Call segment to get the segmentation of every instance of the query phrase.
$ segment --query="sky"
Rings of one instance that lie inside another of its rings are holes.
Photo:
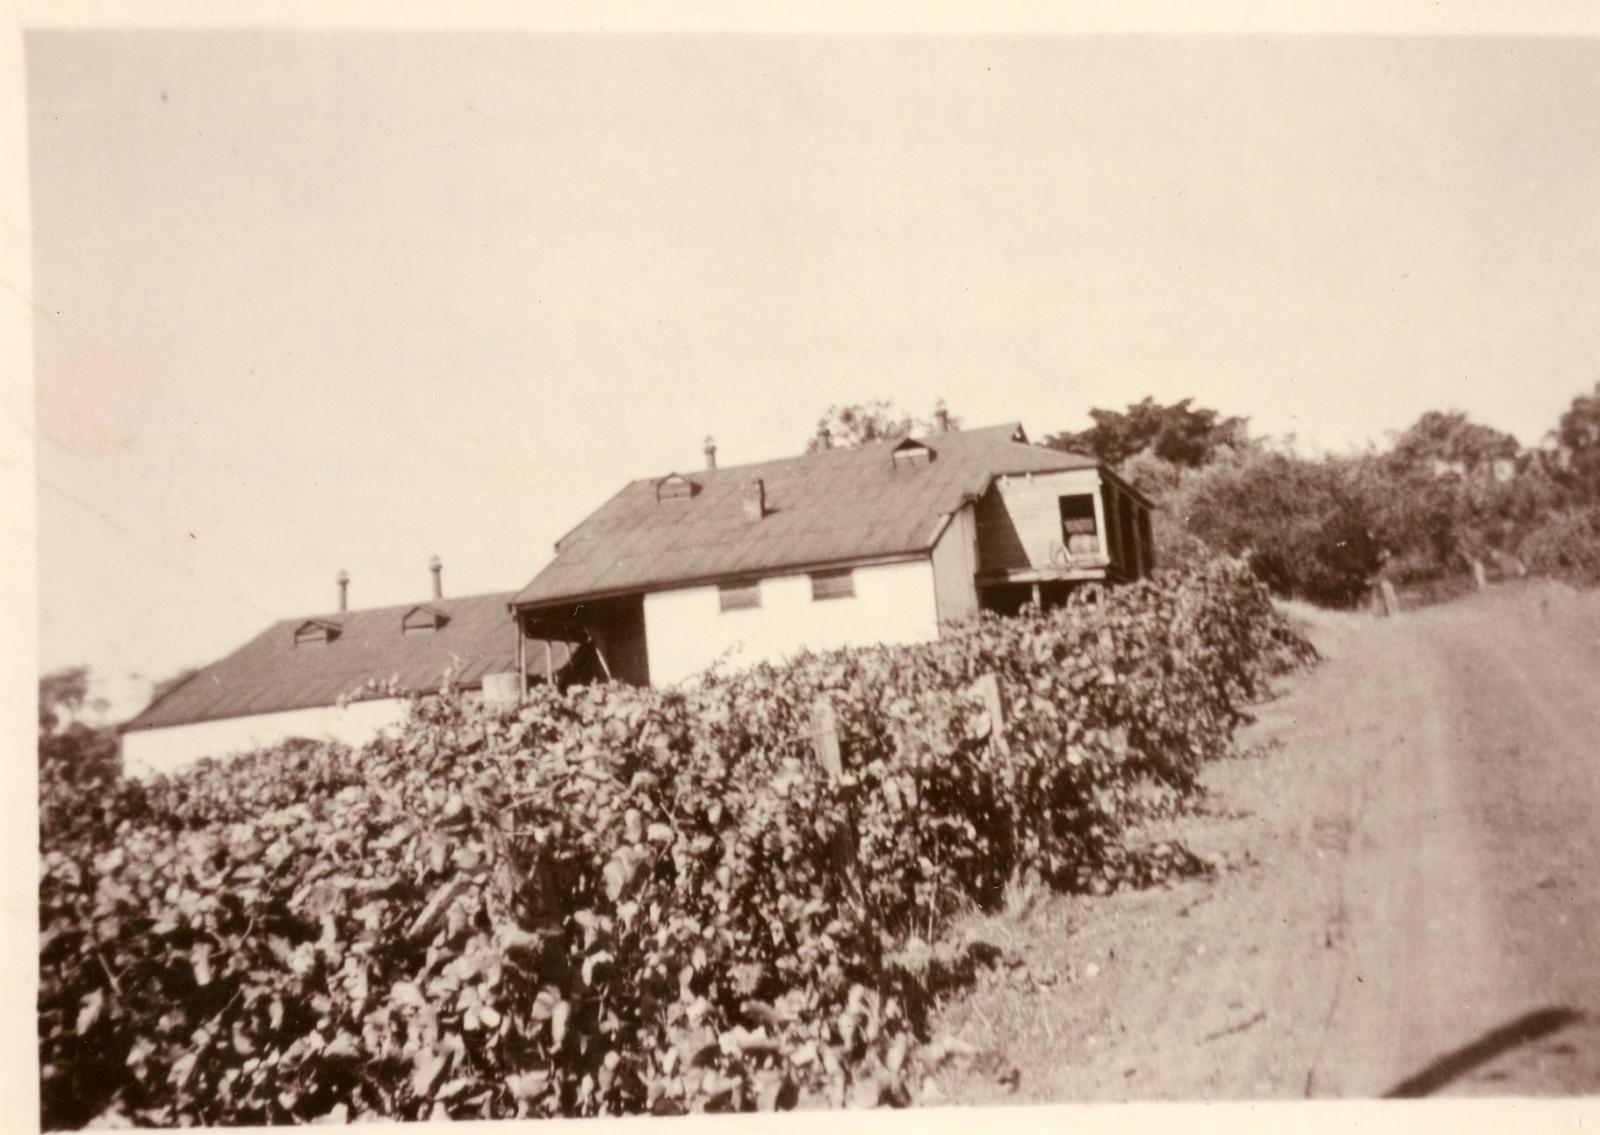
[[[699,468],[708,433],[724,466],[798,453],[829,405],[884,397],[923,415],[941,398],[970,426],[1020,420],[1033,437],[1087,426],[1089,408],[1189,397],[1316,451],[1380,443],[1430,409],[1460,409],[1533,445],[1600,372],[1600,40],[1576,37],[626,35],[152,29],[26,31],[24,39],[32,269],[40,671],[84,663],[108,679],[161,678],[228,653],[278,618],[332,610],[342,568],[358,608],[426,598],[430,555],[442,556],[447,595],[519,589],[550,559],[553,541],[631,479]]]

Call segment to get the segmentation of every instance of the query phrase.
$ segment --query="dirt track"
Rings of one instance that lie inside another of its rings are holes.
[[[986,1066],[947,1076],[940,1085],[958,1102],[1571,1094],[1600,1092],[1600,597],[1552,585],[1517,585],[1388,621],[1364,616],[1309,616],[1324,663],[1267,706],[1243,739],[1264,753],[1217,764],[1207,773],[1208,811],[1149,834],[1176,837],[1225,868],[1217,877],[1106,899],[1051,898],[1024,917],[986,919],[982,932],[1026,955],[1032,971],[1059,979],[1045,988],[986,987],[948,1008],[943,1026],[999,1052],[1021,1072],[1013,1092]]]

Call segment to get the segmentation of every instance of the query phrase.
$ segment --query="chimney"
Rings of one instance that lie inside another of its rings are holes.
[[[707,470],[716,470],[716,446],[714,438],[709,435],[704,440],[704,452]]]
[[[760,479],[756,479],[745,486],[742,498],[743,511],[748,520],[760,520],[766,513],[764,482]]]
[[[442,562],[439,556],[435,555],[430,558],[429,565],[432,576],[433,597],[437,599],[442,598]]]
[[[337,575],[336,579],[339,591],[338,611],[345,612],[348,608],[348,589],[350,577],[348,571],[340,570]]]
[[[831,435],[826,425],[819,425],[816,436],[816,450],[828,450],[832,448],[831,441]]]
[[[937,429],[939,433],[945,433],[950,431],[950,423],[949,412],[942,399],[936,405],[934,413],[937,425]]]

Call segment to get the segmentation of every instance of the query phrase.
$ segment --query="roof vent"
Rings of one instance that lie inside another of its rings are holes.
[[[441,609],[428,605],[419,605],[410,609],[402,618],[401,632],[406,634],[433,631],[441,628],[449,621],[449,617]]]
[[[706,466],[707,470],[716,470],[716,455],[717,449],[714,438],[709,435],[704,440],[704,451]]]
[[[672,472],[655,483],[655,492],[658,502],[671,500],[688,499],[696,493],[697,485],[681,475]]]
[[[339,595],[338,602],[338,611],[345,612],[348,608],[348,587],[350,579],[349,573],[344,570],[340,570],[336,577]]]
[[[442,598],[442,561],[438,555],[433,555],[430,559],[429,565],[432,576],[432,594],[435,599]]]
[[[895,468],[925,465],[933,460],[934,452],[927,446],[920,442],[907,438],[893,448],[893,460]]]
[[[307,620],[296,627],[293,633],[293,641],[296,648],[305,645],[324,645],[337,638],[341,631],[341,626],[337,621],[321,619]]]
[[[745,485],[742,496],[742,503],[743,511],[747,519],[758,520],[767,514],[767,509],[764,484],[762,479],[755,479]]]

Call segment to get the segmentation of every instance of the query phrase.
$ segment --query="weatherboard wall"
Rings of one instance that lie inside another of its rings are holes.
[[[980,607],[975,580],[977,568],[977,544],[975,508],[969,503],[955,511],[933,549],[932,558],[938,617],[940,623],[961,621],[976,615]]]
[[[289,738],[338,741],[355,746],[367,742],[383,728],[403,722],[409,702],[402,698],[385,698],[354,702],[345,707],[323,706],[131,731],[122,735],[124,768],[129,775],[138,777],[174,772],[207,756],[224,756],[271,745]]]
[[[670,684],[696,674],[721,659],[738,668],[763,660],[778,661],[803,649],[822,650],[837,647],[927,641],[938,636],[939,616],[932,565],[927,558],[853,569],[854,596],[814,600],[810,576],[804,573],[763,578],[760,582],[760,607],[722,611],[717,585],[654,592],[645,596],[644,608],[650,679],[656,685]]]
[[[1096,468],[1063,472],[999,476],[977,505],[977,528],[980,571],[985,573],[1055,569],[1068,566],[1064,554],[1059,498],[1079,494],[1093,497],[1102,555],[1095,558],[1103,562],[1107,525],[1100,502],[1100,478]]]

